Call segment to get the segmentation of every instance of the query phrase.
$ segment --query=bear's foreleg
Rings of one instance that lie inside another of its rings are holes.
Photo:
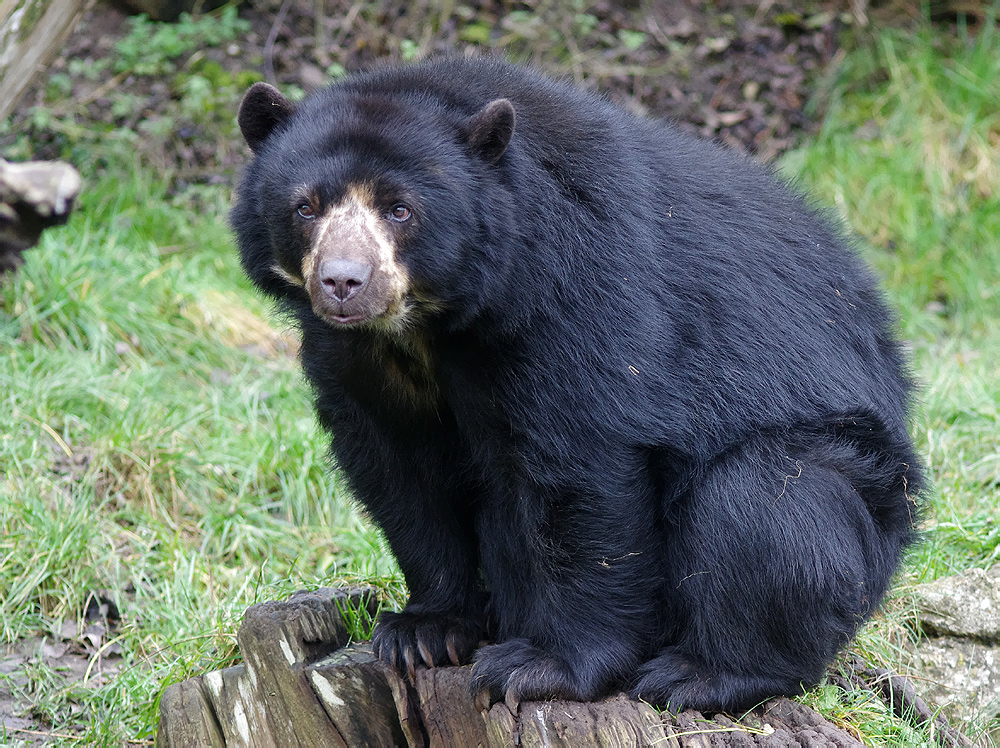
[[[478,580],[478,561],[473,516],[477,491],[457,479],[452,464],[454,445],[438,423],[425,428],[418,421],[408,428],[408,438],[389,440],[384,429],[348,400],[342,400],[336,409],[321,410],[324,425],[336,434],[333,447],[339,467],[347,476],[356,498],[383,532],[405,578],[410,596],[402,612],[382,612],[372,635],[373,649],[378,658],[412,676],[420,661],[429,667],[466,664],[485,635],[485,597]]]
[[[484,596],[476,581],[476,554],[471,526],[466,528],[452,506],[443,506],[442,495],[431,496],[413,485],[405,491],[408,505],[405,512],[395,511],[378,502],[369,500],[366,505],[376,522],[383,530],[406,580],[410,596],[402,612],[382,612],[373,634],[373,650],[380,659],[412,676],[416,664],[421,661],[429,667],[466,664],[485,635]]]
[[[490,618],[496,621],[496,644],[480,649],[475,658],[472,689],[484,702],[506,700],[511,707],[524,700],[559,698],[585,701],[601,697],[633,672],[647,653],[657,628],[657,593],[662,585],[654,536],[653,492],[635,472],[616,484],[613,469],[597,473],[608,480],[600,486],[541,485],[537,480],[509,486],[505,496],[486,503],[477,519],[484,575],[489,591]]]

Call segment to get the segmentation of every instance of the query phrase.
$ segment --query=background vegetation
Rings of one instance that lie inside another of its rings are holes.
[[[231,173],[213,182],[149,157],[158,140],[177,140],[179,120],[218,133],[211,145],[242,159],[231,121],[241,90],[262,75],[255,69],[233,72],[214,62],[207,50],[224,50],[247,31],[236,11],[228,10],[169,26],[134,19],[111,54],[78,60],[47,78],[44,106],[36,106],[0,130],[8,159],[39,154],[69,158],[85,172],[86,188],[69,226],[49,232],[18,273],[0,285],[0,642],[41,648],[46,641],[70,641],[92,666],[81,678],[35,664],[15,676],[0,668],[0,682],[66,745],[149,744],[155,733],[158,696],[167,685],[235,661],[235,630],[246,606],[299,589],[362,579],[380,585],[390,606],[403,599],[401,581],[375,530],[357,515],[326,459],[327,440],[314,423],[306,385],[296,367],[294,337],[240,275],[226,223]],[[929,464],[936,490],[924,497],[926,542],[910,556],[896,598],[857,642],[868,657],[905,673],[906,643],[914,635],[907,611],[907,586],[968,568],[989,566],[1000,557],[1000,43],[993,17],[978,25],[885,27],[849,34],[844,57],[819,87],[826,113],[818,130],[782,157],[777,167],[830,208],[860,237],[859,249],[882,274],[923,389],[912,430]],[[844,704],[831,686],[805,697],[826,714],[858,729],[871,745],[921,745],[928,739],[887,716],[876,702]],[[167,86],[171,107],[154,117],[137,117],[126,86],[102,93],[117,115],[105,121],[82,119],[75,81],[89,77],[95,87],[139,77]],[[33,739],[27,733],[0,735],[0,744],[19,745]],[[973,736],[990,727],[972,716],[962,727]],[[344,74],[332,60],[323,75]],[[625,35],[620,44],[643,44]]]

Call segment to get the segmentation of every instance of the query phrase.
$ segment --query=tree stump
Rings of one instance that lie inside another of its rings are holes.
[[[671,716],[621,694],[596,702],[547,701],[522,703],[515,715],[502,702],[481,713],[470,695],[471,666],[418,669],[412,684],[374,657],[368,643],[350,643],[342,612],[350,608],[374,615],[376,605],[374,589],[360,588],[297,593],[286,601],[265,603],[248,608],[237,637],[245,663],[168,687],[161,700],[157,745],[161,748],[228,747],[254,748],[407,746],[411,748],[520,746],[524,748],[606,748],[652,746],[659,748],[706,748],[739,746],[855,748],[864,744],[805,705],[782,698],[774,699],[739,719],[720,714],[708,717],[692,710]]]
[[[0,159],[0,273],[14,268],[21,262],[21,253],[35,244],[45,228],[63,223],[67,220],[75,199],[81,188],[81,177],[71,165],[57,162],[10,163]]]

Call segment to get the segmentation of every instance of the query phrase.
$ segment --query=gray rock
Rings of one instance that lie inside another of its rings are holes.
[[[926,634],[933,637],[950,636],[968,638],[986,644],[1000,644],[1000,567],[995,567],[988,572],[978,569],[973,569],[917,587],[915,594],[918,616]]]
[[[972,720],[974,724],[1000,726],[1000,565],[988,571],[975,569],[919,586],[914,590],[917,618],[926,637],[915,644],[913,665],[920,683],[921,694],[928,703],[940,709],[949,720],[958,725]],[[1000,734],[992,734],[994,740],[1000,738]]]
[[[981,645],[968,640],[945,637],[921,641],[916,648],[916,663],[921,673],[921,695],[928,701],[944,709],[952,715],[967,718],[1000,715],[1000,647]]]

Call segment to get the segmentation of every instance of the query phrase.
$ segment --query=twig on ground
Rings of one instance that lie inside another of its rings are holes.
[[[863,689],[872,691],[881,698],[890,706],[897,717],[908,721],[920,728],[928,728],[937,743],[945,748],[974,748],[975,744],[964,734],[949,725],[943,716],[933,711],[924,700],[917,695],[915,685],[905,677],[886,669],[869,665],[857,657],[853,657],[845,664],[850,670],[845,677],[835,677],[830,679],[845,690]]]

